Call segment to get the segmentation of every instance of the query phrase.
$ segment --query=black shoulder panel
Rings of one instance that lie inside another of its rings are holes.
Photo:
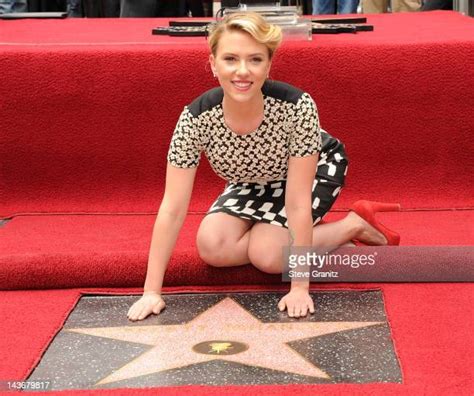
[[[304,91],[289,84],[283,82],[271,80],[266,80],[262,87],[262,93],[267,96],[296,104],[300,98],[304,93]],[[220,86],[207,91],[194,100],[188,107],[189,110],[193,117],[197,117],[204,112],[209,110],[221,103],[223,99],[223,90]]]
[[[266,80],[262,88],[263,94],[280,100],[296,104],[300,98],[304,93],[304,91],[289,84],[283,82],[271,80]]]
[[[193,117],[197,117],[202,113],[214,107],[222,102],[223,98],[223,90],[221,87],[217,87],[207,91],[194,100],[188,107],[189,110]]]

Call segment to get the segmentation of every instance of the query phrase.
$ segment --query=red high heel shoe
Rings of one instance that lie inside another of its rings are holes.
[[[364,200],[359,200],[352,205],[350,209],[366,221],[376,229],[383,234],[387,241],[387,245],[399,245],[400,241],[400,235],[397,233],[389,229],[382,224],[374,217],[377,212],[400,211],[401,207],[400,204],[393,204],[376,202]]]

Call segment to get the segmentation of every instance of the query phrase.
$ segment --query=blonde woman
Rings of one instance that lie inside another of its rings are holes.
[[[197,236],[198,254],[207,264],[220,267],[238,266],[250,263],[265,273],[281,273],[283,268],[282,246],[289,246],[291,233],[293,246],[335,247],[347,244],[354,240],[373,245],[398,244],[398,236],[374,220],[375,210],[393,209],[394,205],[358,201],[344,219],[334,223],[318,224],[332,206],[342,187],[347,167],[347,160],[342,143],[320,129],[316,105],[309,94],[289,84],[268,79],[274,54],[282,39],[281,28],[266,23],[260,15],[252,13],[238,13],[227,17],[216,25],[209,37],[211,69],[220,86],[206,92],[183,109],[169,146],[165,193],[154,226],[143,296],[128,311],[129,320],[142,320],[152,313],[158,314],[165,306],[161,291],[165,271],[179,232],[185,218],[201,153],[205,153],[214,171],[228,181],[225,190],[216,200],[201,223]],[[315,310],[309,291],[309,282],[291,282],[290,291],[279,301],[278,308],[282,311],[286,309],[290,317],[303,317]]]

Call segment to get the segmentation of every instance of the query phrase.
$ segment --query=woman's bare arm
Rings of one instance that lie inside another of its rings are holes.
[[[285,207],[288,220],[288,224],[292,246],[297,247],[308,247],[312,246],[313,223],[312,214],[312,188],[317,167],[318,155],[314,155],[303,158],[290,157],[288,171],[285,201]],[[290,293],[283,297],[278,306],[282,310],[287,309],[289,316],[296,317],[305,316],[308,310],[314,313],[314,306],[309,294],[309,278],[307,281],[301,280],[292,280]]]
[[[165,193],[156,218],[151,239],[146,277],[143,297],[132,306],[128,313],[129,320],[142,320],[153,312],[157,314],[164,308],[164,302],[161,297],[161,290],[166,269],[179,233],[186,216],[192,192],[196,172],[196,168],[181,169],[168,164],[167,167]]]

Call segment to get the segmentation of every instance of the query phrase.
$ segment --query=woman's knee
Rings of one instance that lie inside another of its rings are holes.
[[[241,240],[251,226],[250,221],[234,217],[221,213],[217,213],[206,216],[203,220],[199,228],[196,239],[196,243],[199,255],[203,261],[213,266],[221,267],[244,264],[248,262],[247,253],[247,247],[242,244]]]
[[[266,273],[273,274],[277,274],[282,273],[283,267],[283,253],[282,249],[271,248],[267,246],[260,244],[250,244],[248,253],[250,261],[253,265],[261,271]]]
[[[241,251],[242,247],[239,247],[239,241],[231,236],[227,235],[222,232],[214,232],[210,233],[198,232],[196,243],[199,256],[203,261],[212,266],[219,267],[225,267],[239,265],[248,263],[248,259],[246,254],[247,248],[244,248],[245,252]]]
[[[201,259],[209,265],[218,267],[222,266],[226,266],[225,254],[226,246],[226,241],[223,235],[199,232],[198,231],[196,242],[198,253]]]

